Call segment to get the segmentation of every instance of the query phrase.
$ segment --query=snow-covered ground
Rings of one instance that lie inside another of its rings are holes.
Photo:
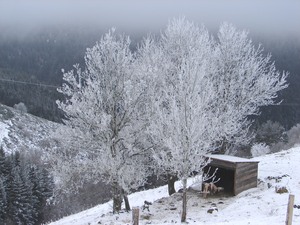
[[[2,143],[4,138],[8,138],[8,134],[9,132],[8,127],[10,127],[6,124],[0,121],[0,143]]]
[[[280,225],[285,224],[289,194],[295,194],[295,204],[300,205],[300,175],[299,171],[300,153],[300,146],[286,151],[255,158],[260,161],[259,166],[259,175],[258,187],[245,191],[234,197],[216,196],[204,198],[199,193],[188,193],[188,202],[187,223],[192,224],[219,225],[223,224],[234,225],[246,225],[250,224],[257,225],[276,224]],[[181,207],[181,194],[177,193],[168,198],[167,187],[165,186],[155,189],[135,193],[129,196],[129,199],[132,207],[141,207],[139,224],[171,224],[180,223]],[[58,221],[51,223],[51,225],[82,225],[105,224],[109,225],[118,224],[131,224],[132,214],[124,212],[119,214],[113,215],[111,212],[112,206],[112,202],[108,202],[77,214],[66,217]],[[293,224],[300,224],[300,209],[294,209]],[[142,211],[142,206],[145,200],[149,201],[153,203],[150,207],[150,213],[146,210]],[[286,187],[289,193],[279,194],[275,192],[275,187]],[[218,209],[210,213],[206,212],[210,209]],[[189,180],[191,185],[196,180]],[[180,189],[180,182],[175,185]]]

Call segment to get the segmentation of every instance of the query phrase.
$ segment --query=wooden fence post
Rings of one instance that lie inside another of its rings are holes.
[[[139,208],[138,207],[134,207],[133,209],[132,207],[132,224],[134,225],[138,225],[139,223]]]
[[[291,194],[290,193],[289,198],[287,210],[286,223],[284,224],[288,225],[292,225],[293,210],[294,202],[294,198],[295,196]]]

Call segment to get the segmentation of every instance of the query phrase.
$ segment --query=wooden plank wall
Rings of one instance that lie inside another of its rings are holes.
[[[255,187],[257,187],[258,164],[259,163],[253,162],[248,162],[246,163],[237,163],[235,172],[234,187],[234,195],[236,195],[240,193],[245,190]]]

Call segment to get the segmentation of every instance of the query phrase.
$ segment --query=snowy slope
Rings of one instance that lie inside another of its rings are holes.
[[[7,139],[8,137],[9,129],[8,131],[9,126],[6,124],[0,121],[0,143],[1,143],[5,140],[3,139]]]
[[[259,166],[259,183],[258,188],[251,189],[240,194],[234,197],[211,197],[204,199],[198,194],[193,193],[189,193],[188,198],[188,208],[187,221],[191,224],[228,224],[232,225],[255,224],[284,224],[286,216],[286,212],[289,193],[281,194],[275,193],[275,186],[285,186],[291,193],[295,195],[295,204],[300,205],[300,174],[298,170],[300,159],[300,147],[274,154],[256,158],[254,159],[260,161]],[[0,146],[1,144],[7,153],[16,150],[44,150],[54,146],[50,137],[50,133],[56,129],[60,125],[25,113],[22,113],[12,108],[0,105]],[[167,186],[133,194],[129,196],[132,207],[136,206],[141,207],[145,200],[150,201],[154,204],[150,206],[150,212],[146,211],[141,211],[140,224],[169,224],[180,223],[181,199],[181,194],[176,194],[168,198]],[[121,213],[118,215],[112,215],[111,210],[112,206],[112,202],[108,202],[77,214],[62,219],[56,222],[51,223],[51,225],[62,225],[113,224],[131,224],[131,213]],[[300,210],[294,208],[293,224],[300,224]],[[219,209],[211,214],[207,213],[207,209],[215,208]],[[180,183],[177,183],[177,189],[180,189]],[[189,180],[191,185],[196,180]]]
[[[13,108],[5,106],[0,104],[0,145],[4,148],[5,152],[9,153],[17,150],[20,151],[32,151],[39,150],[44,151],[52,145],[54,144],[52,139],[50,137],[50,133],[54,131],[60,125],[56,123],[25,113],[23,113]]]
[[[290,193],[295,194],[295,204],[300,205],[300,175],[299,171],[300,153],[300,147],[290,149],[290,150],[255,158],[255,160],[259,160],[259,182],[258,187],[245,191],[234,197],[209,197],[205,199],[198,194],[193,193],[189,193],[188,198],[188,207],[187,220],[189,224],[206,225],[226,224],[231,225],[244,225],[248,224],[259,225],[271,224],[273,225],[285,223],[288,199]],[[146,209],[144,212],[140,211],[140,224],[171,224],[180,223],[181,197],[179,193],[177,193],[171,197],[168,197],[166,186],[155,189],[132,194],[129,198],[132,206],[142,207],[144,200],[154,202],[150,207],[150,213]],[[66,225],[119,224],[131,224],[131,213],[124,212],[117,215],[111,214],[112,202],[108,202],[77,214],[66,217],[56,222],[51,223],[51,225]],[[294,209],[293,224],[300,224],[300,209]],[[281,187],[283,186],[288,189],[289,193],[280,194],[275,192],[275,186]],[[211,214],[207,213],[207,209],[218,208]],[[190,179],[190,183],[196,182]],[[180,183],[176,183],[179,189]]]

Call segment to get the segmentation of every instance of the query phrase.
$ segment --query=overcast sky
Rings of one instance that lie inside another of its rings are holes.
[[[182,16],[197,23],[203,23],[209,28],[216,29],[222,21],[230,22],[241,28],[249,29],[250,33],[254,32],[267,33],[273,35],[279,35],[284,34],[300,36],[300,0],[206,0],[204,1],[198,0],[108,0],[104,1],[86,0],[0,0],[0,32],[5,32],[9,30],[32,32],[36,28],[56,25],[63,26],[71,26],[80,25],[107,29],[111,27],[115,27],[120,30],[141,31],[146,33],[159,31],[166,25],[169,19]]]

